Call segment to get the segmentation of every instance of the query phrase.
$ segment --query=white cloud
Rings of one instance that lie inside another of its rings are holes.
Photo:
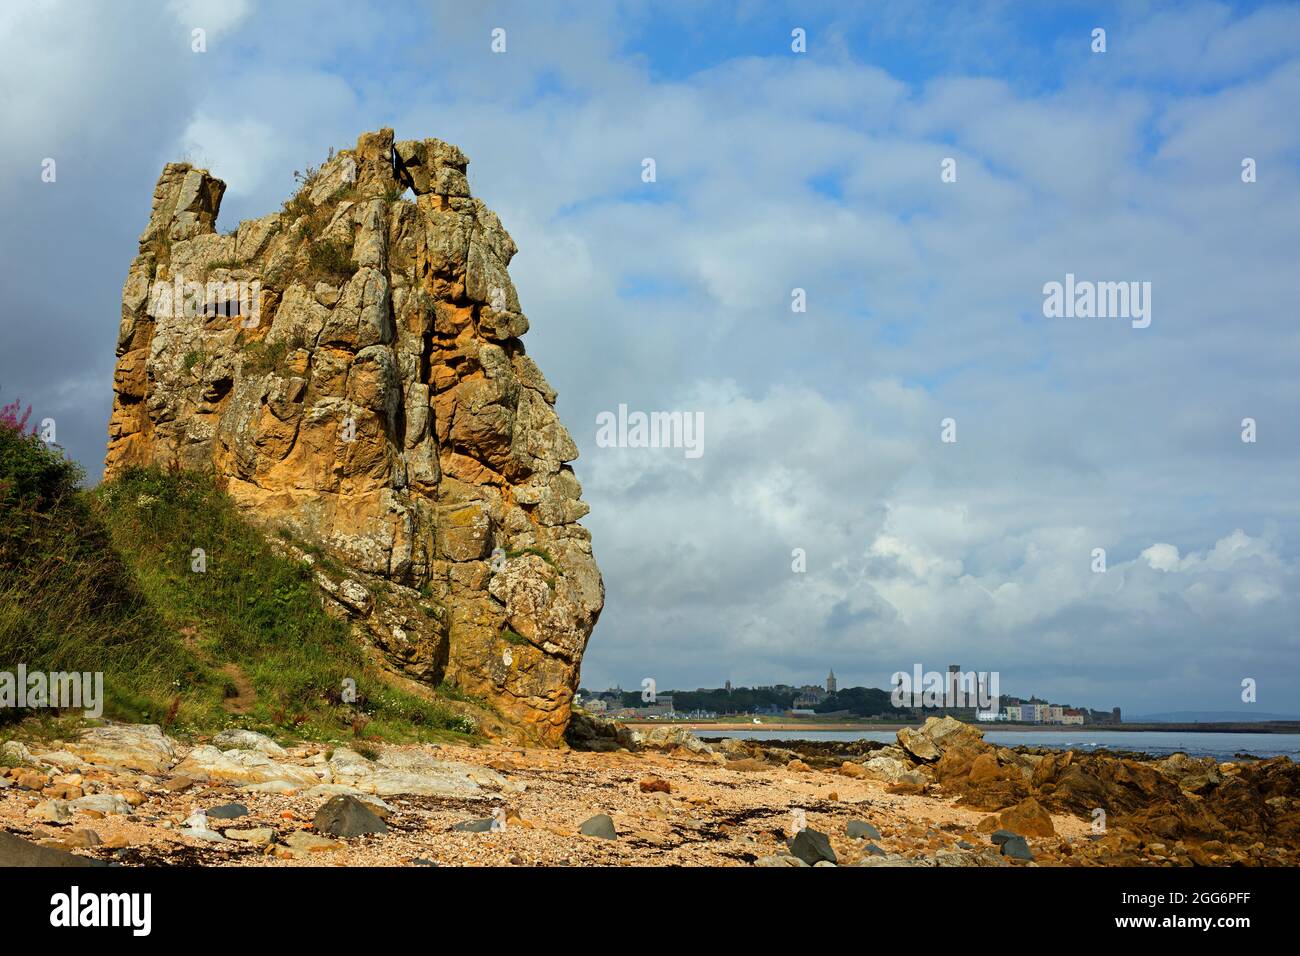
[[[995,53],[950,53],[980,67],[913,84],[859,61],[850,40],[827,38],[817,58],[745,57],[667,81],[621,50],[634,25],[609,7],[580,22],[556,20],[525,4],[486,11],[445,4],[394,36],[390,19],[339,5],[306,20],[291,6],[183,4],[162,18],[82,6],[0,14],[0,86],[33,91],[0,101],[4,253],[23,272],[63,275],[62,260],[30,261],[72,215],[116,231],[93,245],[103,259],[76,303],[33,290],[21,313],[50,318],[7,330],[28,361],[0,375],[104,396],[80,410],[88,463],[102,452],[118,293],[160,163],[189,151],[230,185],[221,225],[274,210],[292,187],[290,174],[376,126],[455,141],[469,153],[475,192],[500,213],[522,249],[511,269],[533,329],[524,342],[560,394],[559,411],[584,453],[577,465],[610,598],[584,665],[591,682],[659,676],[661,685],[809,679],[829,663],[849,681],[884,681],[895,667],[920,659],[1013,662],[1007,692],[1067,692],[1094,706],[1142,699],[1159,669],[1180,660],[1179,693],[1216,694],[1227,644],[1245,645],[1284,675],[1286,621],[1295,620],[1300,533],[1292,477],[1300,462],[1300,397],[1293,385],[1298,346],[1286,307],[1295,300],[1298,129],[1285,111],[1300,90],[1289,7],[1234,16],[1215,6],[1137,14],[1111,35],[1114,77],[1072,61],[1045,87],[997,73]],[[1041,319],[1041,285],[1070,271],[1085,277],[1154,281],[1152,328]],[[704,411],[706,455],[595,448],[595,414],[618,406]],[[998,36],[996,16],[907,7],[886,14],[885,34],[935,53],[959,38]],[[68,191],[42,195],[14,184],[57,149]],[[228,45],[197,68],[184,29],[192,20]],[[487,30],[508,19],[511,53],[491,56]],[[1262,422],[1256,446],[1236,440],[1244,414]],[[1240,183],[1240,156],[1261,158],[1259,183]],[[49,335],[69,340],[43,367],[33,363]],[[660,183],[641,187],[640,159],[657,158]],[[958,158],[958,183],[939,183],[939,159]],[[939,420],[957,418],[959,443],[939,443]],[[791,287],[807,289],[809,312],[790,312]],[[807,549],[808,574],[790,572],[791,548]],[[1111,555],[1107,574],[1091,573],[1093,547]],[[97,366],[68,352],[85,340]]]
[[[267,123],[250,117],[230,122],[219,121],[203,111],[195,114],[179,139],[177,155],[185,157],[196,166],[206,169],[226,182],[228,195],[232,197],[255,195],[263,185],[267,176],[274,168],[272,160],[280,158],[282,148],[276,143],[276,131]]]
[[[189,30],[201,28],[207,31],[209,37],[215,37],[232,30],[241,24],[250,14],[250,6],[247,0],[168,0],[167,8],[181,26]]]
[[[1181,564],[1178,547],[1164,543],[1156,543],[1142,552],[1142,556],[1153,569],[1166,572],[1177,570]]]

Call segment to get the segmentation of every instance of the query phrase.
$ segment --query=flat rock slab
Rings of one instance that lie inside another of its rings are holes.
[[[71,808],[75,811],[93,811],[109,815],[130,815],[133,811],[131,805],[121,796],[110,794],[96,794],[78,798],[70,801]]]
[[[0,831],[0,867],[105,867],[107,863],[53,848],[38,846],[11,834]]]
[[[66,744],[64,749],[88,763],[117,769],[141,771],[149,774],[160,775],[169,770],[177,759],[175,742],[166,736],[158,725],[139,725],[113,724],[84,731],[77,740]]]
[[[198,827],[186,827],[176,831],[178,834],[215,843],[223,843],[227,842],[226,838],[220,833],[206,828]]]
[[[881,835],[878,829],[873,825],[867,822],[858,820],[849,820],[846,826],[846,836],[853,839],[880,839]]]
[[[887,854],[879,856],[867,856],[856,865],[862,867],[906,867],[925,866],[930,864],[910,859],[900,854]]]
[[[200,746],[191,751],[187,757],[173,768],[175,774],[202,780],[219,781],[237,784],[257,784],[275,781],[283,781],[298,786],[310,786],[320,782],[314,773],[304,768],[290,764],[276,762],[260,751],[234,749],[222,751],[212,746]]]
[[[378,761],[371,761],[348,748],[338,748],[327,763],[334,782],[382,797],[402,795],[440,796],[467,799],[484,799],[483,786],[506,790],[508,782],[503,776],[487,768],[438,760],[417,751],[385,752]]]
[[[346,844],[334,840],[326,839],[304,831],[295,831],[285,841],[286,845],[296,858],[303,858],[310,854],[327,853],[346,848]]]
[[[210,818],[221,820],[235,819],[247,815],[249,811],[247,807],[238,803],[230,803],[215,807],[207,811],[206,815]]]
[[[286,755],[286,751],[278,744],[265,735],[253,731],[241,729],[228,729],[220,732],[213,739],[213,744],[221,750],[254,750],[275,757],[282,757]]]

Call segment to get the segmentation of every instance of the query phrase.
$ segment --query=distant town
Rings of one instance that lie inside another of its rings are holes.
[[[692,691],[623,690],[620,686],[600,691],[578,690],[578,703],[590,713],[630,720],[706,720],[759,717],[821,720],[910,721],[946,714],[965,721],[1073,725],[1117,725],[1122,723],[1120,707],[1103,711],[1057,703],[1034,696],[1024,698],[1000,694],[990,707],[952,706],[897,707],[888,690],[862,687],[840,688],[832,669],[822,685],[795,686],[783,684],[753,687],[733,687],[729,680],[720,688],[698,688]],[[949,671],[955,682],[958,675],[955,664]]]

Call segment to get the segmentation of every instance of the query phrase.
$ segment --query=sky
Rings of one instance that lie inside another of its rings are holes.
[[[673,688],[821,682],[884,687],[898,669],[998,671],[1002,692],[1133,714],[1200,709],[1300,713],[1300,328],[1294,311],[1300,289],[1300,6],[1294,4],[909,2],[552,3],[276,2],[198,0],[121,4],[39,0],[0,6],[0,322],[0,404],[20,396],[97,481],[105,447],[121,289],[162,165],[188,159],[228,182],[218,229],[274,211],[294,188],[293,172],[385,125],[401,139],[441,137],[466,151],[472,191],[496,211],[520,248],[510,270],[531,326],[524,343],[559,393],[558,410],[573,437],[607,602],[583,663],[582,685]],[[703,452],[598,445],[597,417],[620,408],[702,415]],[[1149,287],[1150,319],[1045,316],[1045,285],[1067,278]],[[42,182],[44,160],[56,160],[56,181]]]

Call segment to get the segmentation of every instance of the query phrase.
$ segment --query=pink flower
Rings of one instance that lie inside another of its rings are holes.
[[[33,408],[29,404],[19,420],[18,414],[21,407],[21,401],[17,399],[11,403],[0,408],[0,426],[6,427],[17,432],[21,435],[25,433],[26,427]],[[33,425],[30,434],[35,435],[37,430]]]

